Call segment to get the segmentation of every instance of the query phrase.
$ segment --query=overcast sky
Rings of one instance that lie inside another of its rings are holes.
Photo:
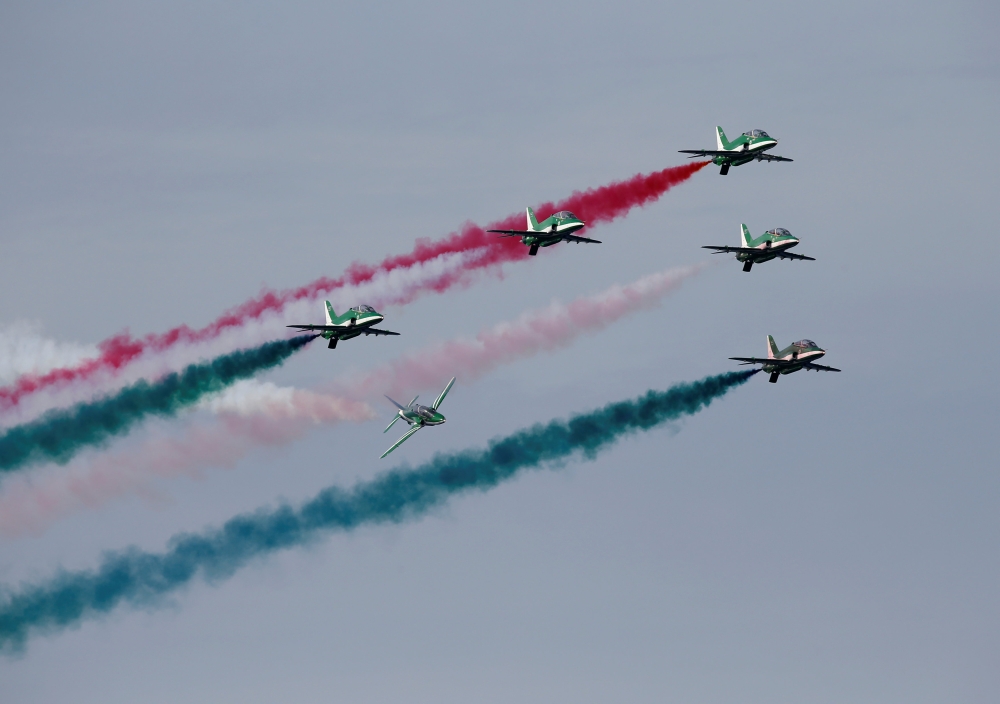
[[[786,226],[816,262],[770,262],[746,274],[726,257],[663,302],[567,349],[508,366],[473,384],[459,380],[446,402],[447,424],[409,440],[391,459],[417,464],[437,451],[475,447],[516,428],[733,368],[728,356],[762,355],[768,332],[783,346],[804,336],[818,342],[840,374],[795,374],[771,386],[760,376],[692,419],[627,440],[596,459],[527,475],[491,492],[466,496],[419,522],[359,530],[260,561],[219,585],[194,584],[157,610],[121,610],[69,632],[33,639],[23,657],[0,659],[0,700],[14,702],[749,702],[993,702],[1000,687],[1000,494],[997,170],[993,150],[1000,127],[1000,10],[990,2],[797,3],[511,2],[491,5],[450,1],[435,3],[55,3],[7,1],[0,6],[0,327],[31,321],[48,338],[89,345],[126,328],[136,334],[204,323],[267,286],[282,288],[411,249],[415,237],[442,237],[468,220],[484,223],[570,192],[684,162],[678,149],[712,147],[717,123],[730,134],[766,128],[794,164],[748,164],[721,178],[713,166],[624,220],[585,231],[604,245],[553,248],[457,291],[384,311],[401,338],[359,338],[335,351],[312,346],[267,379],[308,388],[413,349],[665,268],[713,259],[700,245],[736,244],[741,221],[755,233]],[[392,408],[375,397],[378,421],[322,430],[289,447],[255,452],[234,468],[160,482],[158,499],[136,498],[78,513],[37,534],[0,542],[0,583],[9,584],[97,564],[102,550],[135,545],[159,551],[173,534],[219,524],[236,513],[374,476]]]

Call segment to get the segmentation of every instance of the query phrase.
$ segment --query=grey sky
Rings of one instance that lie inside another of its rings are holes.
[[[398,527],[367,529],[263,561],[218,585],[195,584],[162,610],[119,612],[73,631],[32,641],[24,658],[0,661],[0,698],[5,702],[466,702],[990,702],[1000,690],[998,395],[997,172],[990,151],[1000,124],[998,10],[991,3],[502,3],[166,3],[7,3],[0,12],[0,325],[36,320],[49,337],[88,345],[127,327],[135,334],[203,323],[266,286],[288,287],[409,249],[415,237],[441,237],[468,220],[485,223],[542,200],[685,161],[675,150],[711,146],[716,123],[732,134],[758,126],[771,132],[793,164],[748,164],[722,178],[711,168],[624,221],[590,230],[604,245],[554,248],[466,290],[386,311],[399,338],[361,338],[336,350],[309,349],[268,379],[307,387],[409,350],[660,269],[711,258],[699,245],[735,243],[741,221],[755,232],[786,226],[818,262],[769,262],[747,275],[725,258],[664,302],[562,352],[511,365],[472,385],[459,380],[447,401],[448,424],[412,439],[393,459],[417,463],[439,450],[473,446],[518,427],[731,368],[730,355],[762,355],[767,332],[784,345],[803,336],[816,340],[843,374],[796,374],[773,386],[758,378],[689,422],[627,441],[606,455],[459,500],[431,518]],[[255,453],[235,469],[161,483],[159,500],[133,499],[74,516],[35,536],[0,543],[0,582],[10,583],[95,564],[101,550],[134,544],[157,550],[177,531],[198,529],[281,497],[294,500],[377,472],[390,406],[383,421],[316,432],[291,447]]]

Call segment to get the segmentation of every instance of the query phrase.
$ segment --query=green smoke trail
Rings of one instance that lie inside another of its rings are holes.
[[[0,436],[0,473],[13,471],[26,465],[46,461],[66,463],[80,450],[89,446],[101,446],[113,437],[127,432],[149,415],[171,416],[198,401],[208,394],[219,391],[237,381],[278,365],[314,338],[314,336],[298,336],[292,339],[269,342],[255,348],[241,350],[218,357],[208,362],[190,365],[182,370],[152,382],[143,380],[126,387],[113,395],[67,408],[49,411],[34,421],[7,429]]]
[[[416,469],[397,468],[347,490],[331,486],[297,508],[286,505],[236,516],[216,530],[174,536],[166,553],[147,553],[135,548],[105,554],[101,565],[94,571],[64,572],[42,584],[24,585],[16,593],[11,591],[0,607],[0,651],[19,652],[32,632],[57,630],[78,624],[82,619],[106,613],[124,601],[136,606],[153,605],[160,597],[184,586],[199,574],[209,582],[228,577],[252,558],[305,542],[326,531],[352,529],[365,524],[396,523],[423,515],[455,494],[475,489],[486,490],[515,476],[521,470],[564,459],[579,451],[588,459],[626,434],[646,429],[695,413],[751,377],[755,371],[740,371],[709,377],[696,382],[677,385],[666,391],[650,391],[639,398],[611,404],[598,410],[526,429],[489,442],[487,449],[439,455]]]

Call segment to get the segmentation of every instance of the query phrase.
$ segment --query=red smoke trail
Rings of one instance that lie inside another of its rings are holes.
[[[425,287],[441,293],[460,281],[465,273],[527,258],[527,249],[515,238],[497,238],[485,229],[513,229],[525,226],[521,215],[513,215],[484,228],[468,222],[460,231],[439,240],[418,239],[411,253],[386,258],[377,265],[353,263],[340,278],[323,277],[299,288],[279,292],[266,290],[259,296],[231,309],[205,327],[195,330],[185,325],[176,327],[165,333],[151,334],[137,340],[125,331],[98,344],[100,355],[72,367],[60,368],[41,375],[26,375],[9,387],[0,388],[0,410],[14,407],[26,396],[47,388],[87,379],[100,372],[117,372],[144,353],[162,351],[179,344],[203,342],[296,301],[318,297],[341,287],[369,282],[377,275],[427,262],[447,253],[474,252],[461,271],[443,275]],[[576,193],[559,202],[542,204],[535,209],[541,214],[559,210],[570,210],[589,224],[608,222],[624,215],[632,208],[644,206],[657,199],[672,187],[686,180],[710,162],[694,162]],[[418,294],[414,292],[398,303],[406,303]]]

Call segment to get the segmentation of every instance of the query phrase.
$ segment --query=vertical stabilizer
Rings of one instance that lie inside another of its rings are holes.
[[[728,141],[724,132],[721,126],[717,126],[717,149],[721,151],[732,150],[732,144]]]
[[[753,239],[748,228],[745,224],[741,224],[741,241],[740,246],[743,247],[751,248],[755,245],[752,244]]]
[[[773,359],[777,357],[779,350],[772,336],[768,335],[767,337],[768,347],[768,358]]]
[[[337,317],[333,307],[330,301],[325,301],[325,308],[326,324],[329,325],[333,324],[334,320]]]
[[[538,223],[536,219],[535,215],[532,209],[529,206],[526,210],[527,214],[527,229],[535,232],[538,228]]]

